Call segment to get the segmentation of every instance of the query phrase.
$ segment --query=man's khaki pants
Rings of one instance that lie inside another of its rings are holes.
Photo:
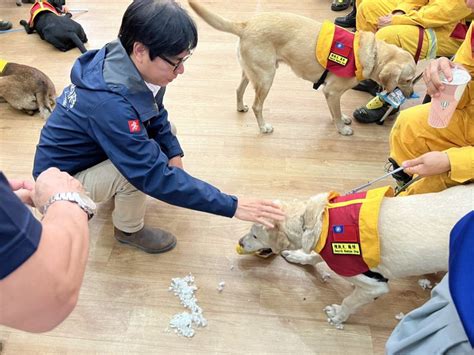
[[[95,202],[103,202],[111,198],[114,198],[115,206],[112,215],[113,225],[120,230],[129,233],[133,233],[141,230],[144,226],[144,218],[146,206],[146,195],[137,189],[124,178],[109,159],[99,164],[76,174],[74,177],[79,180]]]

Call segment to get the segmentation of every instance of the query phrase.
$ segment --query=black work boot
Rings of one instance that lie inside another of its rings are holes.
[[[114,227],[114,236],[119,242],[129,244],[143,250],[148,253],[160,253],[168,251],[174,248],[177,242],[176,238],[170,233],[160,229],[144,227],[140,231],[132,233],[126,233]]]
[[[12,23],[9,21],[0,20],[0,31],[6,31],[12,28]]]
[[[353,90],[366,92],[372,95],[372,96],[376,96],[378,92],[382,92],[382,87],[372,79],[365,79],[367,80],[363,80],[356,85],[356,86],[352,88]]]
[[[353,116],[358,122],[365,123],[372,123],[380,121],[390,107],[390,105],[381,99],[377,96],[376,96],[364,106],[358,108],[353,112]],[[392,110],[389,116],[393,115],[399,111],[399,108]]]
[[[352,1],[350,0],[333,0],[332,4],[331,5],[331,10],[334,11],[341,11],[345,10],[351,5]]]
[[[343,27],[346,28],[351,28],[356,26],[356,7],[354,4],[352,11],[348,14],[345,16],[341,17],[337,17],[334,22],[337,26]]]

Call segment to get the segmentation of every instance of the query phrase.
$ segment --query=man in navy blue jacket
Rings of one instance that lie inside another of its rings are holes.
[[[186,173],[183,169],[182,160],[183,152],[168,120],[168,114],[162,103],[166,86],[184,72],[184,64],[197,44],[197,31],[193,20],[175,1],[137,0],[130,4],[124,15],[118,38],[101,49],[85,53],[74,64],[71,75],[72,84],[66,87],[57,101],[57,105],[43,129],[36,152],[33,173],[35,177],[49,167],[54,166],[75,176],[85,187],[96,202],[114,198],[115,206],[112,216],[116,238],[121,242],[128,243],[151,253],[163,252],[172,249],[176,243],[175,237],[166,231],[144,226],[145,204],[146,194],[174,205],[224,216],[272,225],[269,220],[283,220],[283,213],[277,205],[270,201],[249,199],[242,199],[220,192],[217,188]]]

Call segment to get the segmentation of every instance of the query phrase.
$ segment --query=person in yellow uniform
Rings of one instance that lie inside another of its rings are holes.
[[[418,105],[401,112],[392,129],[390,136],[390,156],[395,168],[399,165],[403,166],[405,172],[411,175],[419,175],[425,177],[410,185],[403,194],[415,194],[440,191],[449,187],[474,181],[474,83],[471,79],[447,127],[443,128],[433,128],[428,123],[428,117],[431,104]],[[456,53],[454,61],[443,57],[430,62],[423,75],[429,95],[436,97],[444,88],[440,78],[440,72],[450,81],[452,77],[452,68],[457,65],[464,67],[474,78],[474,67],[473,49],[474,38],[472,23],[463,43]],[[409,181],[402,176],[397,175],[400,180]]]
[[[411,0],[407,1],[387,0],[383,1],[375,0],[364,0],[359,3],[356,20],[356,26],[357,30],[376,32],[376,38],[395,45],[406,50],[412,54],[416,61],[423,59],[430,59],[441,56],[450,57],[454,55],[464,39],[467,31],[466,19],[471,15],[471,11],[466,5],[464,0]],[[371,123],[380,120],[387,110],[389,106],[377,97],[366,105],[354,110],[354,118],[363,123]],[[375,82],[365,82],[356,89],[375,94],[379,88]]]

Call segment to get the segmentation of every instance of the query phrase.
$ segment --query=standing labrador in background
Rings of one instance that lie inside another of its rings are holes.
[[[389,291],[387,279],[401,278],[438,272],[447,270],[450,233],[454,225],[466,214],[472,210],[474,197],[474,183],[449,188],[441,192],[382,199],[378,217],[379,251],[380,263],[367,272],[343,277],[354,285],[354,291],[344,299],[341,304],[332,304],[324,308],[330,322],[342,329],[342,324],[360,307],[373,301]],[[281,204],[287,216],[285,221],[275,223],[275,228],[268,228],[255,223],[250,230],[239,242],[239,253],[281,254],[288,262],[315,265],[323,260],[315,251],[322,235],[324,218],[328,211],[328,194],[323,193],[304,201],[295,201]],[[378,273],[382,278],[374,278],[373,273]],[[346,230],[350,230],[351,225],[343,225]],[[342,255],[334,252],[336,258]],[[339,248],[330,244],[329,248]],[[362,248],[362,256],[366,251]]]
[[[86,35],[81,25],[70,18],[73,16],[69,13],[61,15],[65,5],[65,0],[44,0],[42,1],[35,1],[30,11],[30,17],[29,21],[21,20],[20,23],[28,34],[32,34],[36,31],[42,39],[48,42],[61,51],[67,51],[76,47],[84,54],[87,50],[84,45],[88,40]]]
[[[14,63],[10,63],[0,60],[0,98],[9,103],[12,107],[32,115],[38,110],[42,118],[47,120],[55,105],[56,91],[53,83],[44,73],[37,69],[29,66]]]
[[[213,13],[194,0],[188,0],[192,9],[210,25],[218,30],[234,34],[240,38],[238,54],[242,70],[242,78],[237,91],[237,111],[248,112],[248,107],[243,104],[243,95],[250,80],[255,89],[255,98],[252,107],[261,132],[269,134],[274,128],[264,120],[262,113],[263,104],[271,87],[279,62],[285,62],[300,77],[313,83],[318,83],[325,70],[315,57],[316,45],[322,24],[309,18],[287,13],[262,13],[244,22],[233,22]],[[407,98],[412,94],[416,67],[413,57],[407,52],[400,48],[375,39],[374,34],[369,32],[361,32],[358,51],[358,59],[362,67],[363,79],[372,79],[389,91],[399,87]],[[341,113],[340,100],[343,93],[359,83],[355,76],[350,78],[336,76],[330,72],[324,81],[325,85],[323,91],[333,120],[339,133],[343,135],[350,135],[354,132],[349,126],[351,119]]]

